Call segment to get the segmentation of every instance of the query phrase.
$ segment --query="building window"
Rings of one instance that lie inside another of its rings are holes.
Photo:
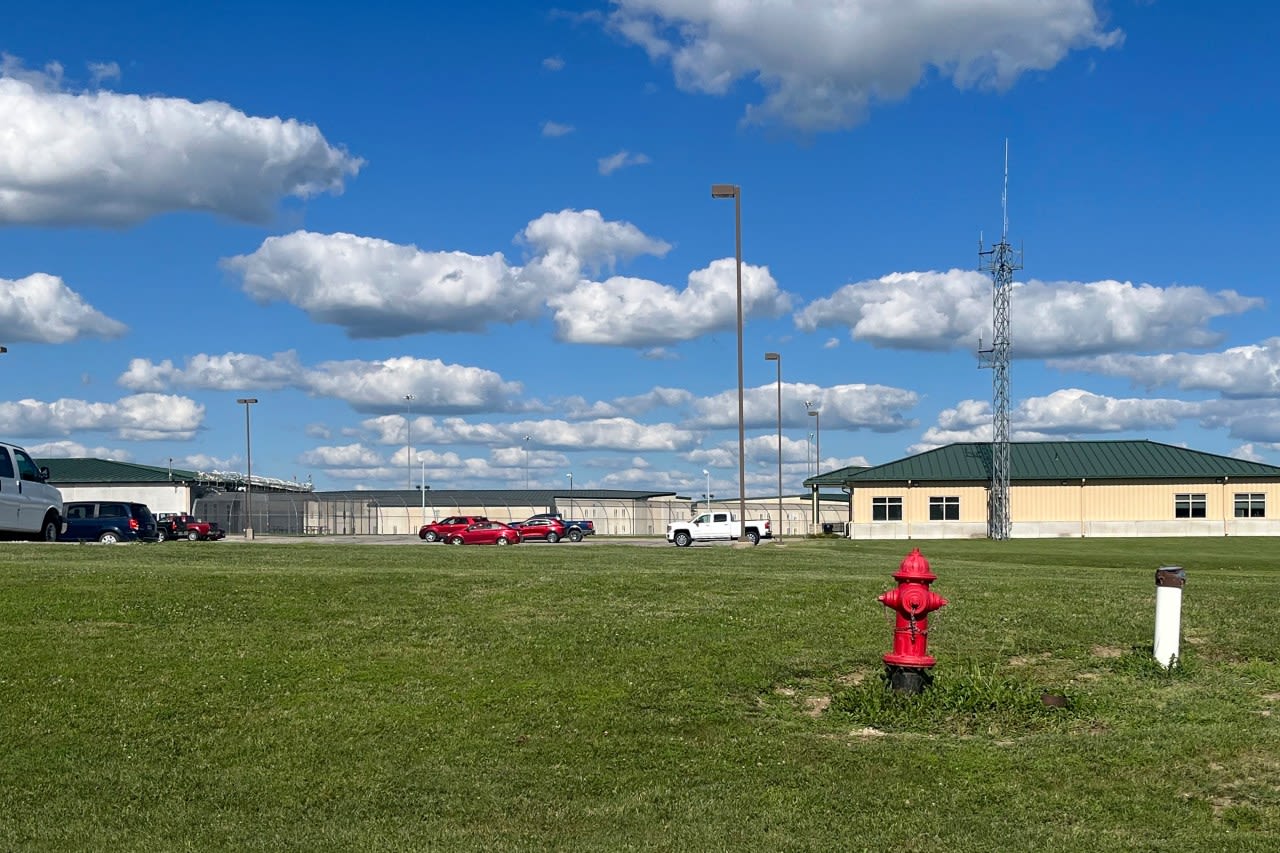
[[[902,521],[902,497],[873,497],[872,502],[872,521]]]
[[[1261,493],[1236,493],[1234,499],[1234,516],[1238,518],[1265,518],[1265,495]]]
[[[959,520],[959,496],[930,496],[929,501],[929,517],[931,521],[950,521]]]
[[[1175,518],[1206,518],[1206,495],[1202,493],[1180,493],[1175,495]]]

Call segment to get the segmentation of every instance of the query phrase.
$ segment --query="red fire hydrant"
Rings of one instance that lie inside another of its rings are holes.
[[[921,692],[930,680],[928,671],[937,661],[927,653],[928,614],[946,605],[948,601],[930,590],[929,585],[938,578],[930,570],[928,562],[916,547],[902,562],[899,569],[893,576],[898,582],[898,586],[879,596],[878,600],[896,613],[893,651],[883,656],[890,685],[894,690],[911,693]]]

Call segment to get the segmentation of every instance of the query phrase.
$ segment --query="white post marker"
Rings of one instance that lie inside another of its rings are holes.
[[[1179,566],[1165,566],[1157,569],[1155,574],[1156,590],[1156,607],[1154,641],[1154,656],[1157,662],[1168,670],[1179,657],[1182,593],[1186,580],[1185,570]]]

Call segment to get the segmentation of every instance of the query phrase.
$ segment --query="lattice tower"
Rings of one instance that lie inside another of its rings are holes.
[[[991,348],[984,349],[979,341],[980,366],[993,368],[993,429],[990,497],[988,511],[988,537],[994,540],[1004,540],[1010,538],[1011,524],[1009,498],[1010,456],[1010,300],[1014,271],[1022,268],[1022,251],[1013,249],[1008,240],[1007,190],[1008,186],[1008,144],[1006,140],[1004,183],[1002,193],[1002,235],[1000,241],[988,249],[979,240],[979,256],[980,268],[990,273],[993,280],[993,338]]]

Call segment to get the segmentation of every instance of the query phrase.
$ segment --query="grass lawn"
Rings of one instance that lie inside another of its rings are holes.
[[[915,542],[789,541],[786,547],[677,549],[614,544],[477,547],[169,543],[157,546],[0,545],[0,849],[7,850],[937,850],[1280,850],[1280,638],[1280,541],[1261,538]],[[931,619],[930,650],[939,660],[934,687],[916,699],[886,694],[879,682],[893,627],[877,598],[911,545],[920,545],[939,577],[933,588],[952,602]],[[1186,566],[1181,662],[1169,673],[1151,663],[1155,567]],[[1044,690],[1067,697],[1067,708],[1045,707]]]

